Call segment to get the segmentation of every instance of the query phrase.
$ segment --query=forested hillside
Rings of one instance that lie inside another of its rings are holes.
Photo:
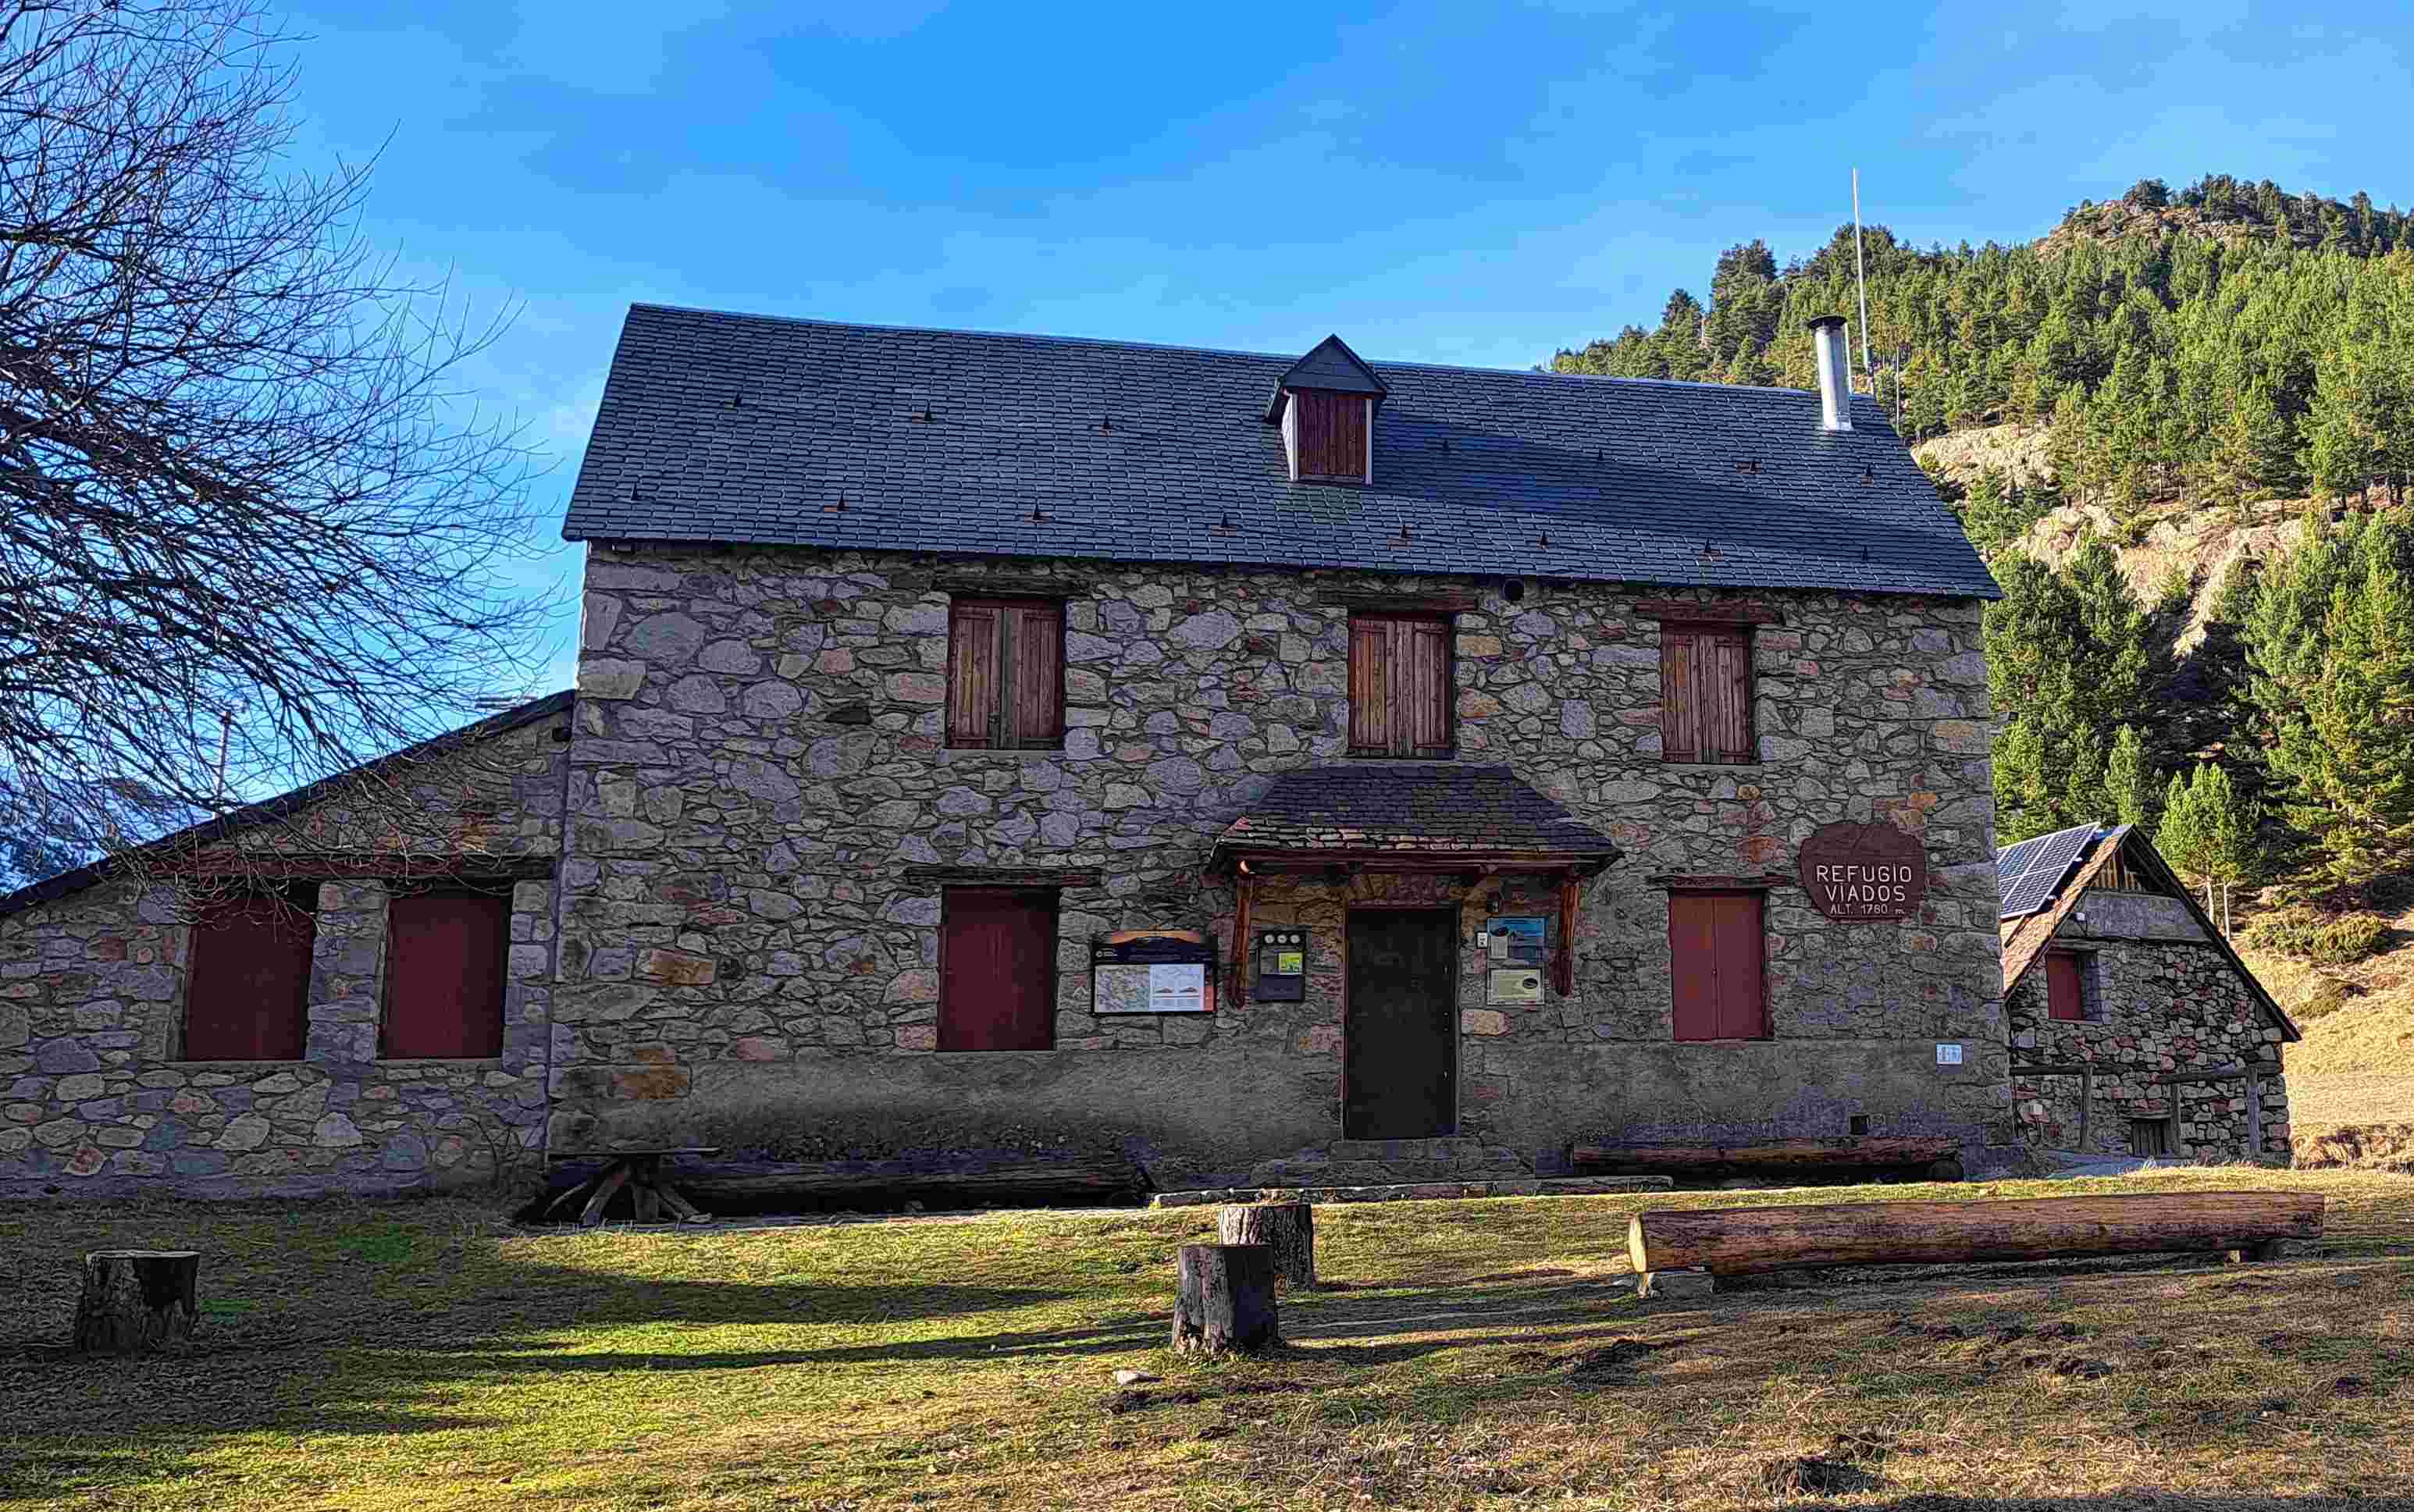
[[[2414,220],[2361,194],[2343,201],[2215,175],[2176,193],[2150,179],[2110,203],[2079,205],[2035,242],[1918,250],[1881,226],[1866,230],[1870,362],[1857,381],[1892,409],[2006,590],[1988,614],[2000,841],[2102,818],[2145,824],[2190,883],[2240,899],[2243,941],[2306,1019],[2352,1007],[2362,1055],[2414,1104],[2414,972],[2383,964],[2414,923]],[[1670,295],[1659,323],[1556,354],[1557,371],[1814,387],[1809,318],[1856,309],[1850,225],[1811,256],[1780,267],[1765,241],[1738,244],[1717,259],[1706,304],[1682,289]]]

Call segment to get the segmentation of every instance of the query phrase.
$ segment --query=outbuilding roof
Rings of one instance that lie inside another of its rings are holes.
[[[0,917],[6,917],[48,901],[87,889],[124,870],[130,860],[167,855],[216,841],[297,813],[367,775],[420,762],[571,710],[575,690],[566,689],[484,717],[471,723],[360,765],[173,832],[117,856],[104,858],[36,882],[0,896]]]
[[[1448,762],[1414,763],[1366,762],[1291,770],[1275,778],[1263,795],[1226,829],[1217,841],[1218,859],[1246,852],[1347,855],[1535,857],[1599,868],[1619,854],[1613,841],[1503,766]]]
[[[1799,391],[1388,363],[1364,364],[1385,392],[1375,417],[1372,484],[1293,482],[1266,401],[1296,357],[1051,337],[868,326],[639,305],[628,314],[563,528],[566,538],[916,550],[959,555],[1537,576],[1669,585],[1989,597],[1999,592],[1972,545],[1871,399],[1855,397],[1851,432],[1822,431],[1818,396]],[[1338,378],[1351,365],[1320,346],[1316,369]]]

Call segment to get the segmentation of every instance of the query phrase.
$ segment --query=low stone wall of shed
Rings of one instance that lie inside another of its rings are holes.
[[[106,884],[0,921],[0,1198],[168,1193],[216,1196],[392,1193],[484,1181],[542,1158],[552,882],[526,880],[514,885],[502,1056],[475,1060],[381,1060],[375,1058],[384,949],[386,884],[355,878],[320,886],[305,1056],[300,1061],[194,1061],[178,1059],[190,930],[168,892]]]

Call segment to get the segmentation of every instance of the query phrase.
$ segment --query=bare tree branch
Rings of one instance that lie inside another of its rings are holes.
[[[244,0],[0,0],[0,814],[89,848],[122,851],[170,814],[222,813],[263,790],[322,778],[431,734],[482,692],[525,686],[546,604],[514,594],[498,571],[534,541],[529,448],[466,403],[459,372],[502,328],[472,320],[442,287],[408,282],[357,231],[369,164],[311,175],[291,170],[289,42]]]

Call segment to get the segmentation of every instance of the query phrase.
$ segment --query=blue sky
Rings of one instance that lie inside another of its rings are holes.
[[[1672,285],[1702,291],[1720,248],[1763,235],[1782,259],[1812,249],[1849,214],[1849,169],[1861,168],[1865,214],[1917,243],[2034,237],[2079,200],[2112,198],[2142,175],[2182,185],[2209,170],[2407,205],[2401,113],[2414,26],[2396,7],[2220,4],[1650,8],[1595,4],[1094,7],[990,5],[425,0],[295,12],[302,161],[381,152],[365,230],[419,274],[443,274],[482,311],[518,307],[511,332],[465,375],[483,405],[520,418],[556,464],[539,492],[555,517],[574,477],[623,310],[633,300],[867,321],[1053,333],[1292,352],[1336,330],[1367,357],[1521,367],[1656,313]],[[522,570],[531,590],[575,582],[578,549],[558,543]],[[556,628],[547,687],[567,685],[573,624]]]

